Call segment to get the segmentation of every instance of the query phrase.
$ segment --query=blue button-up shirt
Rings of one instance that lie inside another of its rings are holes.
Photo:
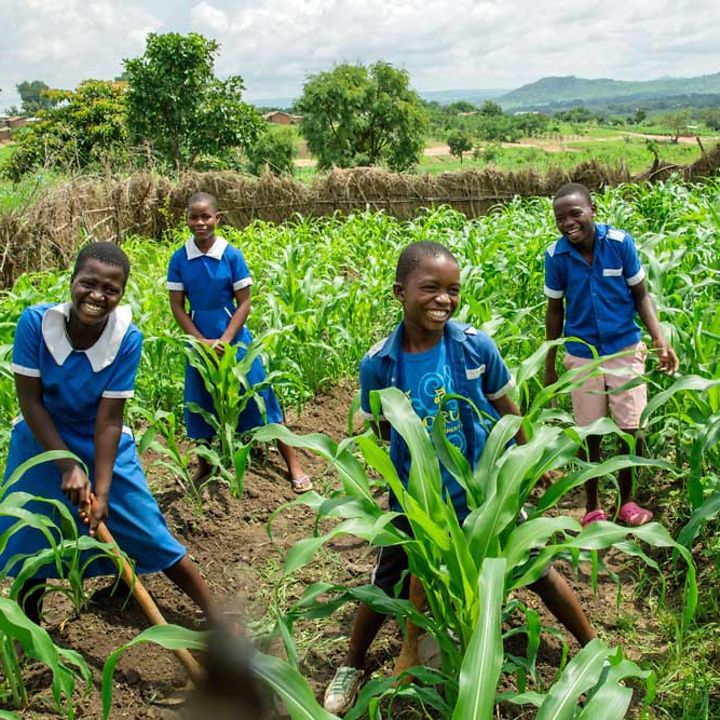
[[[575,336],[594,346],[600,355],[613,354],[639,342],[641,337],[640,329],[635,320],[636,306],[630,288],[643,280],[645,275],[632,237],[623,231],[603,224],[596,224],[593,260],[589,265],[578,249],[564,236],[550,246],[545,252],[545,294],[550,298],[565,298],[565,318],[564,333],[566,337]],[[566,347],[568,353],[589,359],[593,354],[586,345],[568,340]]]
[[[486,419],[496,420],[500,417],[490,401],[503,397],[512,387],[512,377],[493,341],[488,335],[468,325],[449,321],[445,327],[443,340],[446,351],[446,361],[451,373],[454,392],[471,400],[485,417],[480,419],[468,402],[459,402],[459,416],[466,442],[464,455],[473,468],[477,464],[492,426]],[[369,397],[370,391],[401,386],[400,370],[404,326],[401,322],[390,336],[373,347],[362,360],[360,368],[361,410],[365,419],[372,419]],[[390,456],[403,484],[408,482],[409,453],[406,443],[393,428],[391,432]],[[451,497],[461,523],[469,512],[464,489],[445,471],[443,481],[445,497]],[[396,510],[401,508],[391,493],[390,508]]]

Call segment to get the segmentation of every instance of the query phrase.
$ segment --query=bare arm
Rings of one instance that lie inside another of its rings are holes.
[[[249,315],[251,303],[250,300],[250,286],[237,290],[234,294],[237,305],[237,307],[230,321],[226,330],[220,338],[220,342],[227,343],[232,341],[244,325]]]
[[[648,292],[644,280],[630,287],[637,311],[651,336],[654,347],[657,353],[659,368],[662,372],[673,373],[679,369],[679,361],[673,348],[666,339],[659,323],[654,302],[651,296]]]
[[[554,340],[562,336],[564,319],[564,302],[562,298],[548,298],[546,312],[545,324],[546,326],[546,340]],[[553,347],[548,350],[546,358],[544,381],[545,386],[553,384],[557,381],[558,377],[556,367],[557,351],[557,347]]]
[[[69,450],[59,433],[52,418],[42,402],[42,384],[40,378],[31,377],[15,374],[15,380],[16,390],[23,418],[30,428],[35,438],[45,450]],[[61,488],[70,501],[75,504],[82,504],[86,502],[89,496],[89,481],[83,469],[74,459],[60,459],[55,461],[62,475]]]
[[[114,467],[120,438],[122,432],[123,414],[125,398],[102,398],[99,404],[95,424],[95,465],[93,493],[95,497],[92,510],[88,516],[90,534],[93,535],[98,523],[106,520],[108,513],[108,502]]]
[[[493,406],[498,413],[502,417],[509,414],[521,416],[520,410],[519,409],[509,394],[505,394],[490,401]],[[525,434],[524,428],[520,427],[514,438],[518,444],[524,444],[527,442],[527,438]]]

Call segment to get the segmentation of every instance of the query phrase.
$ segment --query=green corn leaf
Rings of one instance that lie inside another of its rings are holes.
[[[112,701],[112,688],[115,668],[125,650],[135,645],[151,642],[167,649],[174,650],[184,648],[196,650],[204,650],[207,642],[207,634],[191,630],[174,625],[156,625],[145,630],[127,643],[114,650],[108,657],[103,667],[101,692],[103,709],[103,720],[108,720]]]
[[[580,696],[588,691],[598,683],[604,668],[604,664],[611,652],[607,645],[596,638],[583,648],[568,664],[558,680],[551,688],[540,708],[536,717],[537,720],[573,720]]]
[[[694,510],[688,523],[683,527],[678,536],[678,543],[689,549],[703,526],[709,521],[715,518],[720,512],[720,492],[708,498],[701,506]]]
[[[707,392],[710,388],[720,385],[720,379],[709,379],[694,375],[687,375],[676,380],[670,388],[653,396],[649,401],[640,418],[640,427],[646,427],[656,410],[661,407],[679,392],[687,390],[698,392]]]
[[[52,690],[55,703],[59,710],[62,706],[68,718],[74,718],[73,697],[76,674],[63,663],[57,648],[47,632],[29,619],[15,601],[0,597],[0,631],[19,642],[27,654],[45,664],[52,672]],[[86,663],[75,653],[71,658],[72,664],[82,668],[82,674],[86,680],[86,692],[89,688],[90,675]]]
[[[87,468],[80,458],[68,451],[64,450],[53,450],[41,453],[27,460],[18,466],[0,486],[0,497],[7,493],[11,486],[16,483],[25,472],[40,464],[47,462],[52,462],[62,459],[72,459],[79,463],[87,475]]]
[[[605,682],[597,691],[583,709],[577,720],[596,720],[600,718],[604,720],[623,720],[626,716],[633,694],[631,689],[616,682]]]
[[[498,683],[503,661],[503,650],[501,632],[501,611],[504,594],[505,559],[486,558],[483,564],[479,579],[479,596],[482,600],[480,616],[460,669],[459,696],[452,716],[453,720],[492,720],[494,712],[495,691]]]
[[[380,395],[384,417],[402,437],[407,445],[410,453],[411,463],[407,489],[409,494],[419,503],[421,508],[431,517],[442,505],[441,494],[441,480],[438,459],[426,430],[413,408],[409,398],[397,388],[387,388],[380,391],[372,391]]]
[[[327,712],[319,705],[307,683],[300,673],[287,663],[275,657],[256,652],[251,659],[252,670],[281,700],[292,720],[337,720],[337,716]]]

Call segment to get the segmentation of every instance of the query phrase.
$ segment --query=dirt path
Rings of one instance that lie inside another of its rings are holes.
[[[265,525],[271,513],[294,496],[282,470],[277,452],[273,451],[264,463],[254,463],[246,477],[246,497],[240,502],[233,500],[222,486],[212,494],[201,515],[181,497],[168,473],[151,470],[149,476],[170,527],[186,545],[217,596],[228,610],[240,613],[249,623],[267,624],[266,614],[285,551],[294,541],[312,534],[313,516],[306,509],[294,508],[277,516],[272,528],[278,547],[270,542]],[[125,608],[122,595],[111,595],[111,579],[99,579],[87,584],[96,593],[89,607],[80,617],[74,616],[66,599],[56,593],[48,600],[48,628],[57,644],[80,651],[92,666],[95,684],[88,698],[80,702],[79,718],[101,718],[99,689],[102,666],[109,653],[148,626],[146,620],[131,600]],[[118,665],[111,718],[179,718],[178,708],[164,707],[162,699],[172,695],[186,683],[184,672],[169,652],[147,645],[130,649]],[[346,607],[328,622],[297,626],[302,668],[319,698],[344,652],[353,609]],[[280,594],[289,600],[299,595],[307,584],[320,580],[357,584],[367,583],[375,552],[350,537],[335,542],[317,561],[281,586]],[[601,637],[611,641],[619,640],[616,586],[605,575],[601,578],[597,597],[593,595],[586,574],[575,575],[565,563],[558,563],[580,596]],[[323,431],[339,440],[344,433],[352,388],[342,387],[315,399],[290,426],[300,433]],[[193,607],[162,575],[146,577],[147,585],[169,622],[200,627],[201,619]],[[389,673],[400,642],[395,624],[387,623],[370,654],[369,671],[380,674]],[[626,581],[620,615],[635,627],[643,621],[643,610],[635,596],[632,574],[612,553],[605,560]],[[32,704],[26,718],[56,717],[50,701],[48,673],[38,665],[31,678]],[[544,635],[539,661],[540,677],[549,684],[563,650],[556,636]],[[335,482],[333,474],[316,458],[305,454],[304,461],[320,493],[328,493]],[[521,599],[542,613],[544,624],[552,624],[535,595],[523,591]],[[578,502],[568,500],[561,510],[579,517]],[[631,641],[626,650],[632,658],[640,655]],[[418,717],[413,712],[395,717]],[[571,653],[579,648],[571,641]],[[515,717],[509,709],[504,717]]]

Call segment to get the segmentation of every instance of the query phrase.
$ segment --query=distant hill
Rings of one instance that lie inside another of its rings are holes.
[[[607,79],[585,79],[572,76],[556,77],[546,77],[500,96],[496,100],[505,110],[530,109],[571,104],[583,104],[600,101],[608,102],[623,99],[638,101],[647,99],[694,94],[720,94],[720,72],[693,78],[665,78],[649,81],[636,82]]]
[[[427,91],[417,91],[424,100],[445,105],[460,101],[466,101],[476,105],[482,104],[484,100],[496,98],[507,93],[507,89],[453,89],[449,90]],[[265,110],[274,109],[291,109],[297,98],[290,97],[256,98],[249,94],[246,99],[254,105]]]
[[[419,95],[425,100],[431,102],[435,101],[442,105],[447,105],[456,102],[462,101],[469,102],[475,105],[482,104],[483,101],[505,95],[508,91],[504,89],[455,89],[451,90],[425,91],[418,91]]]

